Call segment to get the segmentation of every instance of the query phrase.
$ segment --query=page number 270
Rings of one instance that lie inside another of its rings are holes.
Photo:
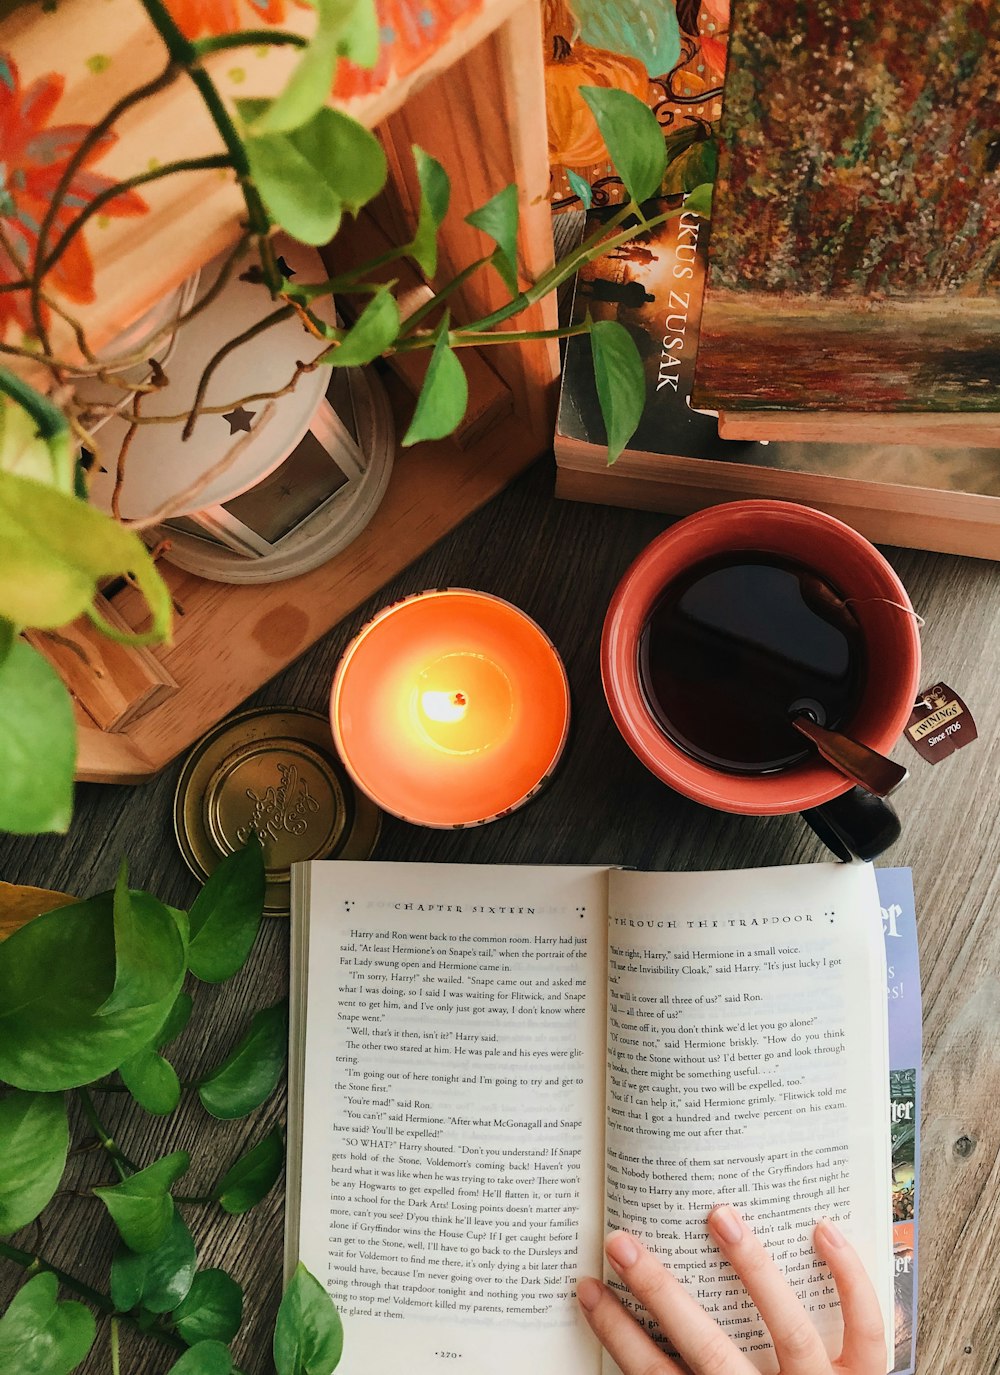
[[[461,1359],[463,1354],[455,1351],[439,1350],[434,1352],[434,1356],[438,1358],[450,1360],[455,1359]]]

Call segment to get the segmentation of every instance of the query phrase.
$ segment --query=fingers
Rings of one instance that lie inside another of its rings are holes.
[[[632,1293],[653,1317],[686,1364],[698,1375],[756,1375],[753,1366],[696,1300],[661,1263],[646,1250],[638,1240],[626,1232],[611,1234],[606,1243],[606,1253],[611,1264]],[[664,1367],[672,1371],[677,1365]]]
[[[830,1269],[840,1298],[844,1322],[844,1337],[841,1362],[856,1375],[883,1375],[887,1367],[887,1352],[883,1318],[874,1288],[857,1254],[834,1223],[825,1218],[814,1230],[814,1243],[818,1254]]]
[[[586,1277],[578,1281],[577,1296],[589,1324],[600,1342],[611,1355],[624,1375],[683,1375],[677,1364],[661,1352],[654,1342],[629,1313],[607,1286],[594,1278]]]
[[[732,1207],[725,1205],[712,1210],[708,1218],[709,1232],[744,1284],[771,1336],[783,1375],[814,1375],[818,1372],[828,1372],[831,1366],[822,1342],[811,1320],[783,1274],[746,1223]]]

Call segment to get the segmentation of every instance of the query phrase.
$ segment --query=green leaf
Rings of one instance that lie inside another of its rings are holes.
[[[593,112],[613,164],[622,178],[632,200],[639,203],[650,198],[659,190],[666,164],[666,155],[662,131],[650,108],[642,101],[627,92],[612,88],[581,86],[579,92]]]
[[[269,213],[277,224],[301,242],[316,245],[324,244],[334,237],[342,218],[342,200],[316,176],[316,172],[291,144],[289,136],[273,135],[244,140],[253,179]]]
[[[642,361],[634,341],[624,326],[611,320],[592,323],[590,337],[598,396],[607,435],[609,464],[613,463],[625,447],[640,422],[645,402],[645,379]]]
[[[37,401],[52,410],[53,414],[49,429],[52,439],[47,441],[37,423],[21,404],[8,397],[0,397],[0,469],[44,483],[70,495],[74,488],[74,467],[67,423],[64,415],[45,398],[36,392]],[[0,379],[10,375],[0,368]]]
[[[319,11],[319,28],[326,34],[336,31],[340,47],[341,54],[360,66],[370,69],[375,65],[379,54],[380,38],[377,10],[374,0],[309,0]]]
[[[0,1101],[0,1235],[9,1235],[33,1220],[49,1203],[62,1177],[67,1155],[69,1136],[65,1104],[61,1094],[43,1094],[13,1091]]]
[[[567,178],[572,189],[581,201],[583,208],[588,211],[591,207],[593,200],[593,191],[590,182],[571,169],[566,169]]]
[[[411,422],[402,441],[402,446],[407,447],[421,441],[440,438],[452,433],[464,416],[468,401],[468,384],[464,370],[455,353],[448,344],[448,319],[447,314],[440,325],[429,365]]]
[[[401,325],[397,303],[388,286],[381,286],[371,300],[341,343],[330,350],[319,361],[336,367],[363,366],[383,354],[396,341]]]
[[[105,1075],[152,1042],[175,1002],[184,974],[183,944],[178,936],[157,946],[173,953],[173,966],[161,1000],[148,1006],[101,1014],[114,985],[116,971],[112,895],[108,893],[36,917],[0,943],[0,1078],[17,1087],[49,1092],[86,1084]],[[171,910],[146,893],[132,891],[131,901],[138,914],[157,930],[173,918]]]
[[[45,1271],[29,1279],[20,1289],[0,1320],[0,1370],[6,1375],[68,1375],[87,1355],[95,1339],[96,1325],[93,1314],[81,1303],[57,1300],[58,1285],[55,1275]]]
[[[216,983],[228,979],[242,967],[253,945],[262,918],[266,879],[262,845],[253,833],[244,848],[225,857],[210,876],[196,898],[189,913],[191,935],[188,951],[188,967],[200,980]]]
[[[230,1351],[226,1345],[217,1340],[204,1340],[189,1348],[169,1370],[168,1375],[230,1375],[234,1368]]]
[[[152,1049],[148,1047],[123,1062],[118,1068],[120,1076],[134,1099],[147,1111],[156,1115],[165,1115],[174,1111],[180,1101],[181,1091],[179,1079],[172,1065]]]
[[[231,1119],[243,1116],[261,1104],[273,1090],[279,1081],[287,1055],[287,999],[257,1013],[252,1020],[249,1032],[231,1053],[201,1084],[198,1091],[202,1104],[211,1115],[221,1119]]]
[[[74,619],[88,608],[95,595],[98,579],[131,572],[153,615],[152,628],[137,638],[138,643],[161,641],[169,636],[172,607],[170,595],[146,548],[136,534],[88,504],[42,483],[0,470],[0,614],[20,625],[51,629]]]
[[[235,1161],[216,1186],[212,1195],[226,1212],[235,1215],[243,1214],[262,1200],[278,1179],[284,1162],[284,1147],[280,1130],[275,1128],[246,1154]]]
[[[378,24],[373,0],[310,0],[318,12],[319,18],[315,34],[280,95],[259,118],[251,131],[253,135],[290,132],[299,128],[313,117],[325,104],[330,95],[338,59],[343,55],[363,66],[372,67],[377,59],[379,39]]]
[[[7,654],[0,659],[0,829],[21,835],[46,831],[65,832],[71,820],[76,756],[76,728],[71,697],[54,669],[32,646],[19,639],[10,644]]]
[[[688,126],[696,132],[694,137],[683,130],[665,141],[667,164],[660,190],[663,195],[674,195],[688,192],[705,183],[714,183],[717,174],[718,158],[717,143],[714,135],[706,138],[700,136],[700,125]]]
[[[8,620],[0,618],[0,665],[5,660],[17,639],[17,628]]]
[[[278,1375],[330,1375],[339,1362],[343,1346],[343,1331],[341,1321],[334,1303],[318,1280],[299,1262],[280,1304],[275,1325],[273,1345],[274,1360]]]
[[[191,1015],[193,1007],[193,1000],[190,994],[182,991],[178,995],[163,1024],[152,1043],[154,1047],[161,1048],[176,1039],[186,1027]]]
[[[170,910],[161,904],[137,906],[133,904],[127,884],[127,865],[122,861],[113,899],[116,970],[115,984],[111,994],[98,1011],[100,1015],[161,1005],[167,997],[175,997],[178,964],[183,968],[184,942]]]
[[[413,153],[421,192],[417,228],[408,250],[408,255],[414,259],[428,278],[433,277],[437,269],[437,235],[439,227],[446,215],[450,199],[450,181],[443,167],[436,160],[417,145],[413,145]]]
[[[466,222],[488,235],[498,245],[492,259],[505,284],[513,295],[518,292],[517,271],[517,239],[519,218],[518,191],[516,184],[509,184],[483,205],[466,217]]]
[[[307,122],[287,133],[254,133],[262,121],[260,113],[267,103],[256,100],[237,100],[238,113],[248,126],[244,140],[251,171],[265,205],[278,224],[303,243],[322,244],[334,236],[344,209],[354,213],[381,191],[388,173],[385,155],[376,137],[357,121],[339,111],[324,108],[317,111]]]
[[[180,1335],[191,1345],[204,1341],[230,1342],[240,1327],[243,1305],[243,1290],[227,1272],[220,1269],[209,1269],[196,1274],[186,1298],[173,1312],[173,1320]]]
[[[710,219],[714,186],[708,182],[695,187],[686,197],[683,208],[685,212],[695,213],[706,219]]]
[[[155,1250],[138,1254],[123,1247],[116,1255],[111,1268],[111,1294],[117,1308],[122,1311],[129,1311],[141,1303],[146,1310],[155,1313],[169,1312],[182,1302],[191,1288],[197,1261],[194,1242],[180,1214],[175,1209],[165,1238]]]
[[[105,1204],[125,1243],[132,1251],[143,1253],[155,1250],[166,1239],[175,1211],[169,1189],[188,1168],[191,1159],[186,1151],[175,1151],[114,1186],[97,1187],[92,1190]]]

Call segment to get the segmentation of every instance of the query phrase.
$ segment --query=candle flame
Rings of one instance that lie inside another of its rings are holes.
[[[463,720],[468,706],[465,694],[460,692],[426,691],[421,694],[420,702],[421,708],[426,717],[434,722],[447,723]]]

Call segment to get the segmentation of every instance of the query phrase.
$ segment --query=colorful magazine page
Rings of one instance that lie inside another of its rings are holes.
[[[921,1053],[921,1001],[916,924],[911,871],[902,867],[876,870],[886,948],[890,1067],[890,1098],[893,1188],[892,1205],[895,1282],[895,1346],[892,1375],[913,1375],[915,1364],[917,1273],[917,1235]]]

